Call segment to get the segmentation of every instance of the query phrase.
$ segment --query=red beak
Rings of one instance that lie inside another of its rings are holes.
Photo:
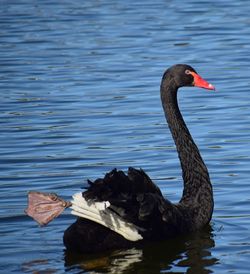
[[[197,74],[193,72],[190,73],[192,74],[194,78],[194,83],[193,81],[194,86],[199,87],[210,90],[215,90],[215,87],[211,84],[206,81],[200,76]]]

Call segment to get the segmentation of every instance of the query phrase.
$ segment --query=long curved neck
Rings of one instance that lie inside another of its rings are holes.
[[[197,147],[193,140],[191,135],[183,119],[178,106],[177,97],[177,92],[178,88],[173,79],[164,77],[162,81],[161,88],[161,99],[167,122],[171,131],[176,146],[182,169],[182,174],[184,182],[184,186],[183,195],[180,201],[180,204],[191,206],[192,205],[205,206],[208,202],[213,208],[213,202],[212,187],[210,181],[209,174]]]

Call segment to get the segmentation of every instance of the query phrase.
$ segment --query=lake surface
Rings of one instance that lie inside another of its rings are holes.
[[[1,172],[0,195],[0,273],[209,273],[250,273],[250,184],[249,180],[250,154],[250,5],[245,1],[149,1],[60,1],[2,0],[0,7],[0,57],[1,61],[0,72],[0,168]],[[159,86],[164,69],[176,63],[189,63],[206,79],[216,86],[217,92],[210,92],[200,89],[186,88],[179,91],[179,103],[186,122],[208,167],[214,188],[215,208],[210,227],[199,232],[165,242],[148,245],[140,249],[119,250],[95,255],[76,255],[65,252],[62,240],[63,232],[75,219],[68,210],[46,227],[40,229],[36,223],[24,214],[29,190],[55,192],[67,199],[85,185],[87,178],[93,179],[101,176],[115,167],[125,170],[129,166],[143,168],[159,186],[168,199],[177,202],[182,194],[182,181],[180,167],[173,142],[166,124],[159,97]]]

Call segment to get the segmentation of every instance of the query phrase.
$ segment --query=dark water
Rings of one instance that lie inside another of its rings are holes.
[[[249,273],[250,247],[250,186],[249,182],[250,150],[250,106],[249,102],[250,40],[250,4],[246,1],[164,1],[160,0],[150,1],[21,1],[1,0],[0,5],[0,62],[0,121],[1,125],[0,144],[1,179],[0,190],[0,273],[210,273]],[[216,93],[186,87],[180,92],[179,100],[184,117],[209,168],[214,187],[215,209],[211,226],[203,231],[166,242],[148,245],[140,249],[118,250],[111,253],[83,256],[65,253],[62,239],[63,231],[75,220],[68,210],[46,228],[40,228],[23,213],[26,203],[26,195],[29,190],[56,192],[67,199],[84,185],[86,179],[101,176],[115,166],[124,170],[129,166],[140,167],[146,170],[171,201],[178,201],[182,192],[181,173],[175,149],[164,119],[159,98],[159,85],[163,71],[174,63],[189,63],[205,78],[217,87]]]

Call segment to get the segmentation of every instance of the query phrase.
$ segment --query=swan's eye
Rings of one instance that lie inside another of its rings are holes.
[[[185,70],[185,74],[191,74],[190,70],[186,69],[188,70]]]

